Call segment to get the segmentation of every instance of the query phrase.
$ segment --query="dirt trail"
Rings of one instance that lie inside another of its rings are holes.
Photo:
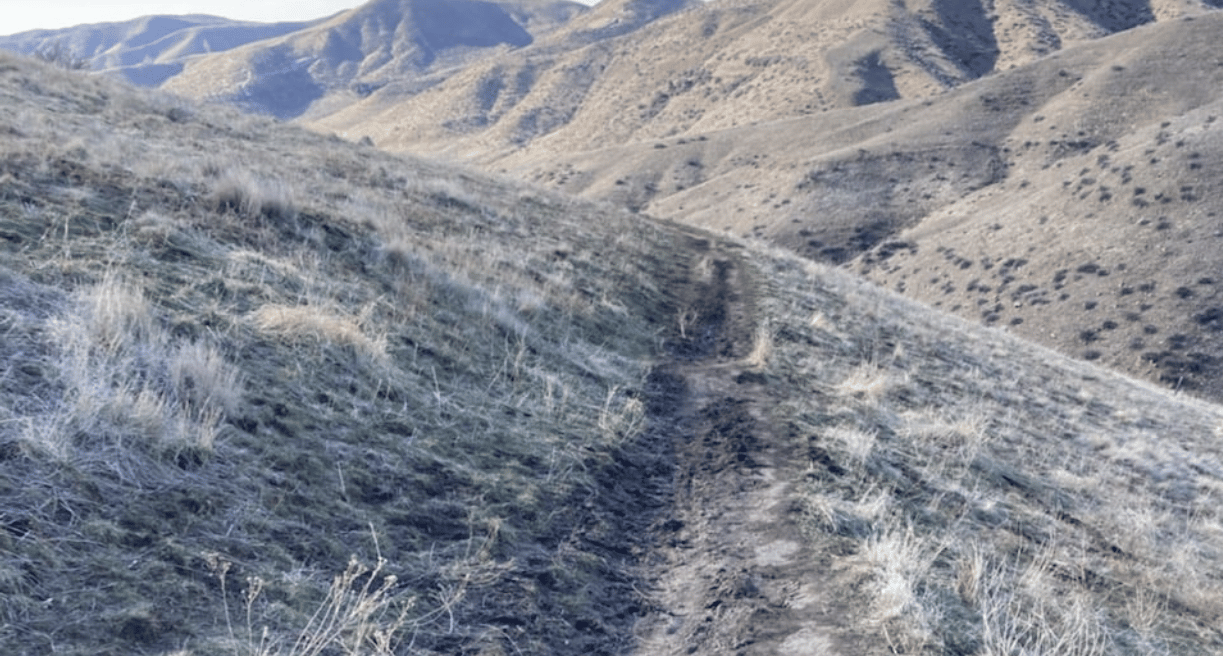
[[[750,359],[758,317],[755,307],[755,282],[733,247],[693,237],[694,258],[686,291],[681,336],[672,349],[672,360],[659,368],[655,379],[671,381],[664,400],[650,408],[659,424],[670,425],[676,466],[672,512],[660,514],[653,527],[656,546],[642,564],[653,611],[636,624],[636,654],[656,656],[671,654],[834,654],[854,652],[838,638],[838,610],[823,592],[828,577],[826,560],[811,553],[799,529],[789,482],[800,479],[804,459],[788,452],[770,424],[769,380]]]

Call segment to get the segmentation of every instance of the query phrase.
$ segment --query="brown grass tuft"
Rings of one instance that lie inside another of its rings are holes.
[[[273,179],[263,178],[244,170],[227,170],[213,186],[212,197],[217,210],[221,212],[232,212],[248,218],[265,218],[275,220],[291,220],[297,217],[297,208],[294,201],[295,193],[286,183]]]

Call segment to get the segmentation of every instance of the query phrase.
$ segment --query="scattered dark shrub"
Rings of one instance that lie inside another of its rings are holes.
[[[66,70],[87,70],[91,68],[89,60],[78,55],[62,42],[57,41],[40,47],[33,53],[36,58],[40,60]]]

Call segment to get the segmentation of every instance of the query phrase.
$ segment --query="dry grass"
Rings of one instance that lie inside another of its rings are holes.
[[[230,169],[225,171],[213,186],[212,196],[219,212],[235,212],[246,218],[261,218],[288,220],[295,218],[294,193],[285,182],[277,180],[258,177],[247,171]]]
[[[111,84],[0,55],[0,95],[22,135],[0,142],[0,460],[0,644],[7,653],[318,653],[389,649],[394,653],[578,653],[625,650],[639,596],[620,554],[602,545],[621,539],[602,495],[626,480],[621,458],[650,427],[647,375],[682,310],[669,288],[692,259],[683,236],[666,225],[436,164],[395,157],[234,114],[203,109],[176,123],[165,107]],[[746,364],[767,382],[775,438],[799,458],[789,484],[814,556],[831,576],[827,593],[868,653],[1105,654],[1216,653],[1223,600],[1218,544],[1223,535],[1222,411],[1216,406],[1160,390],[930,311],[834,271],[750,244],[742,257],[768,289],[758,290],[759,328]],[[294,180],[286,214],[267,212],[251,180]],[[218,201],[227,172],[251,171],[234,204]],[[353,556],[378,566],[330,573]]]
[[[767,323],[763,323],[754,330],[751,349],[743,362],[747,367],[757,370],[763,370],[767,368],[773,347],[773,339],[771,331]]]
[[[63,400],[37,419],[30,417],[22,436],[25,444],[60,461],[70,461],[83,452],[101,453],[107,448],[145,448],[177,455],[186,450],[210,453],[222,420],[236,411],[242,394],[240,372],[207,343],[175,340],[163,330],[142,290],[110,273],[97,284],[77,292],[69,312],[48,322],[47,328],[58,352],[54,357],[64,389]]]
[[[876,401],[897,383],[889,373],[874,363],[867,362],[857,366],[851,371],[847,377],[838,384],[837,389],[843,394],[865,400]]]
[[[869,653],[1097,654],[1218,653],[1213,636],[1223,609],[1223,587],[1214,574],[1222,563],[1215,545],[1223,527],[1220,452],[1215,432],[1223,417],[1218,407],[1078,363],[995,331],[974,328],[829,270],[761,249],[751,255],[776,290],[766,305],[776,338],[769,374],[780,377],[783,394],[776,417],[796,437],[795,448],[813,456],[802,476],[801,506],[817,554],[847,554],[831,560],[849,624],[879,640]]]
[[[338,650],[554,652],[581,648],[584,622],[602,617],[634,594],[606,582],[604,556],[576,536],[592,530],[607,466],[646,429],[643,388],[663,335],[651,319],[674,311],[655,273],[677,265],[676,233],[634,216],[437,164],[395,157],[221,109],[201,108],[0,54],[0,130],[18,130],[0,144],[0,345],[0,553],[0,648],[7,653],[322,653]],[[335,588],[330,572],[354,555],[377,571],[348,571]],[[235,581],[262,581],[250,602]],[[209,566],[230,562],[226,586]],[[526,634],[506,617],[535,618]]]
[[[225,361],[215,348],[200,342],[192,342],[179,345],[171,355],[169,366],[170,383],[177,390],[187,403],[196,408],[214,408],[232,415],[239,410],[242,394],[242,384],[239,370]]]
[[[936,554],[931,552],[929,541],[915,536],[911,530],[889,532],[869,537],[862,549],[846,560],[844,564],[853,574],[866,578],[871,602],[867,613],[859,620],[882,634],[891,652],[910,652],[921,648],[934,637],[934,618],[929,617],[929,609],[917,595]]]
[[[345,317],[316,306],[289,306],[270,304],[258,309],[253,316],[254,325],[260,331],[292,340],[311,340],[324,345],[339,345],[352,347],[376,362],[385,358],[386,344],[385,336],[370,337],[361,329],[362,317]]]
[[[239,637],[227,610],[227,626],[232,640],[240,651],[248,651],[253,656],[317,656],[336,652],[351,656],[391,656],[403,638],[399,634],[408,623],[413,604],[395,593],[396,575],[384,573],[386,562],[381,560],[372,568],[352,558],[342,573],[335,576],[323,600],[290,642],[280,643],[281,635],[273,636],[266,625],[256,630],[254,612],[267,583],[259,577],[249,577],[242,593],[245,618],[245,636]],[[231,563],[217,559],[213,564],[218,579],[224,590]]]

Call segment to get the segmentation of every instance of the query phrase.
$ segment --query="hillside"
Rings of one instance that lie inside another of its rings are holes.
[[[962,320],[792,254],[420,159],[399,157],[222,108],[205,107],[0,54],[0,280],[0,651],[12,654],[548,654],[1223,653],[1219,539],[1223,537],[1222,410]]]
[[[817,260],[848,264],[880,283],[973,320],[1003,326],[1063,352],[1214,399],[1223,399],[1223,342],[1219,336],[1213,258],[1218,198],[1211,173],[1223,160],[1216,135],[1221,67],[1215,66],[1214,37],[1223,27],[1223,15],[1196,3],[999,3],[990,13],[950,4],[718,2],[678,9],[630,32],[584,41],[595,11],[530,47],[477,62],[433,88],[417,93],[377,94],[309,124],[314,128],[370,136],[383,149],[445,154],[563,190],[702,227],[765,239]],[[632,3],[608,3],[599,10],[611,11]]]
[[[706,3],[665,2],[658,0],[607,0],[593,12],[529,48],[484,59],[433,87],[409,94],[388,92],[310,119],[319,130],[370,135],[380,147],[398,151],[443,152],[494,164],[504,155],[517,162],[524,148],[541,160],[557,155],[675,136],[683,137],[896,99],[932,97],[973,79],[1018,67],[1055,51],[1144,24],[1202,11],[1207,5],[1192,1],[1080,3],[1061,0],[998,2],[989,11],[980,3],[935,1],[896,3],[877,0],[850,3],[833,0],[716,0]],[[595,14],[639,15],[636,5],[664,6],[649,13],[659,17],[633,30],[599,30],[596,26],[640,23],[618,19],[601,19]]]
[[[193,15],[177,16],[159,15],[112,23],[90,24],[55,30],[37,30],[0,37],[0,48],[28,55],[43,49],[57,46],[87,62],[92,70],[120,74],[133,83],[145,86],[159,86],[167,79],[182,72],[186,62],[193,56],[224,51],[255,41],[272,38],[307,28],[313,22],[287,22],[270,24],[236,21],[218,17]]]
[[[193,60],[182,73],[167,81],[165,88],[186,97],[235,103],[249,110],[289,119],[308,113],[326,113],[355,102],[395,81],[397,87],[427,88],[445,77],[440,72],[469,60],[509,49],[522,48],[588,8],[570,0],[507,0],[496,2],[477,0],[374,0],[305,29],[223,53]]]
[[[321,606],[344,614],[330,629],[349,642],[365,630],[397,628],[396,653],[456,653],[512,643],[534,653],[619,652],[636,606],[625,562],[649,519],[638,502],[608,496],[639,475],[631,462],[645,420],[648,373],[674,303],[659,281],[681,265],[676,234],[644,219],[450,168],[396,157],[227,110],[195,108],[170,98],[0,54],[0,250],[0,354],[0,651],[9,654],[303,653],[298,635],[327,636],[310,617]],[[327,592],[352,555],[367,569],[350,570],[344,587]]]
[[[381,149],[439,154],[576,194],[698,226],[766,240],[817,260],[840,263],[914,298],[1110,367],[1216,400],[1223,399],[1223,345],[1211,245],[1217,234],[1213,171],[1223,159],[1215,136],[1220,67],[1212,64],[1221,19],[1210,2],[998,3],[991,8],[942,2],[907,4],[861,2],[609,0],[590,10],[565,3],[488,4],[379,0],[292,34],[193,60],[167,87],[197,98],[223,99],[355,139],[368,135]],[[469,10],[462,34],[442,29],[456,13]]]
[[[856,262],[857,268],[876,280],[922,300],[986,322],[1001,325],[1075,355],[1216,399],[1223,398],[1223,350],[1217,282],[1223,274],[1217,257],[1223,211],[1216,172],[1223,163],[1223,132],[1216,120],[1223,112],[1223,63],[1208,45],[1223,23],[1218,13],[1172,29],[1137,30],[1130,39],[1056,62],[1075,83],[1031,112],[1011,116],[1020,119],[1000,145],[1008,174],[996,184],[976,189],[912,222]],[[977,90],[979,103],[1017,89],[1011,85]]]
[[[1216,399],[1223,398],[1223,346],[1215,329],[1217,216],[1222,212],[1213,174],[1223,162],[1218,122],[1223,67],[1217,66],[1213,37],[1223,26],[1223,14],[1209,14],[1146,26],[1071,47],[1050,56],[924,100],[902,100],[743,127],[568,154],[523,150],[496,163],[529,180],[703,227],[762,238],[818,260],[846,263],[884,285],[969,318],[1004,327],[1065,352]]]

